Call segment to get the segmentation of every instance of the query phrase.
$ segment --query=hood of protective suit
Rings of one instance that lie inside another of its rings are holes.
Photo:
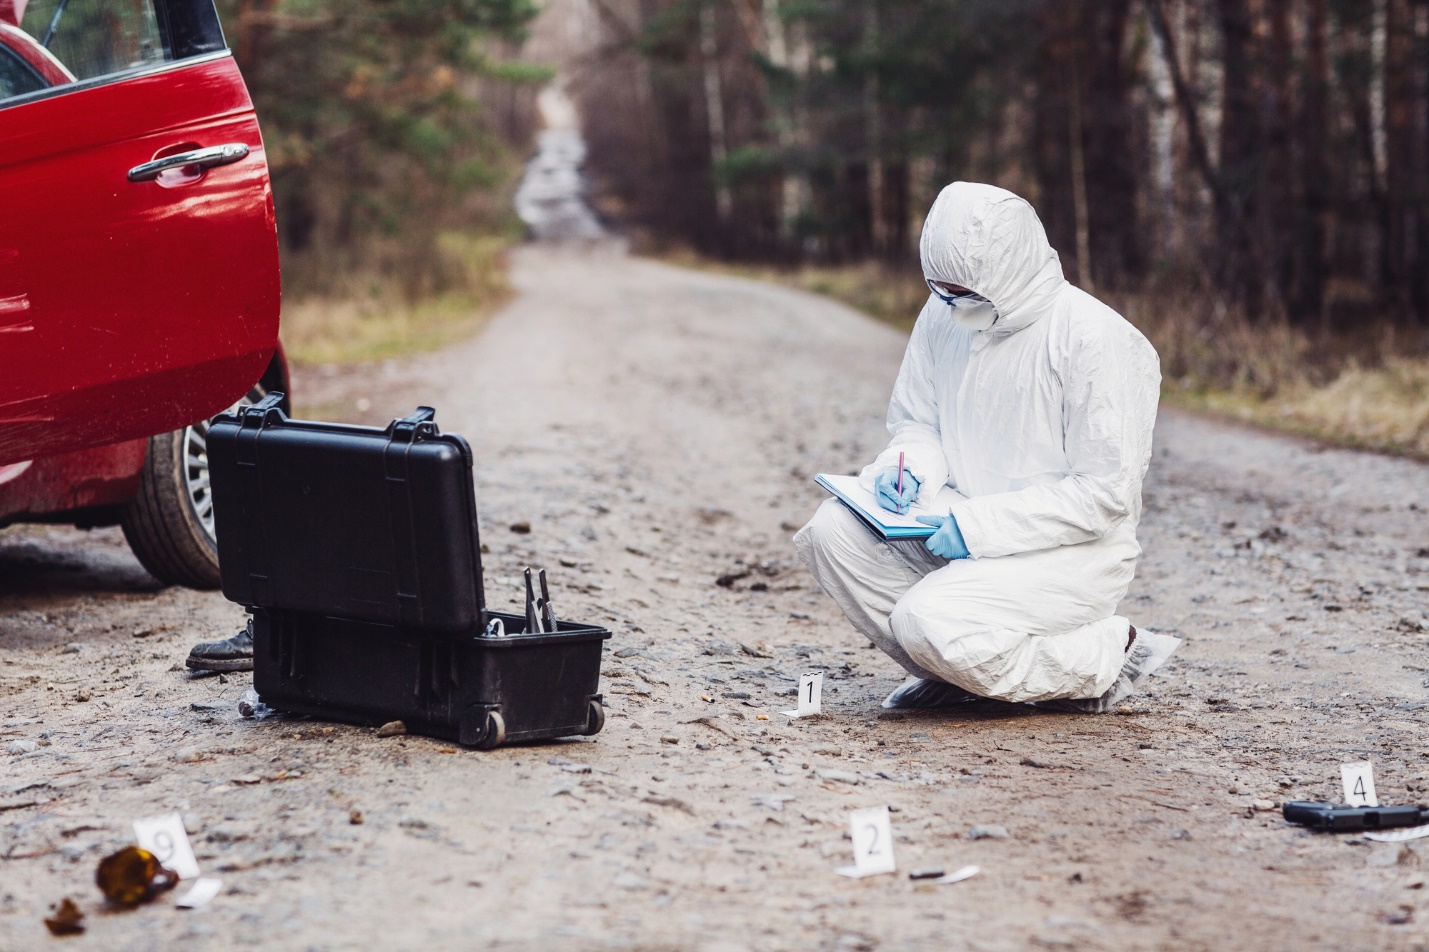
[[[1010,335],[1049,314],[1066,283],[1056,251],[1049,244],[1043,226],[1029,203],[1009,191],[984,184],[956,182],[942,189],[927,217],[920,240],[921,265],[927,278],[966,287],[990,299],[1001,316],[985,334],[996,336]]]

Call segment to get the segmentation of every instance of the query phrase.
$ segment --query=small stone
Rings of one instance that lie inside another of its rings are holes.
[[[790,618],[797,620],[807,620],[811,617],[808,612],[797,611],[790,611]]]
[[[930,879],[938,878],[945,875],[945,869],[940,866],[925,867],[915,868],[909,872],[909,878],[913,880]]]
[[[74,700],[77,702],[88,702],[92,697],[91,692],[87,689],[80,689],[75,693]]]
[[[856,785],[860,783],[860,778],[852,772],[834,769],[820,769],[815,771],[817,777],[821,779],[835,782],[839,782]]]
[[[376,736],[381,738],[404,735],[407,733],[407,728],[404,722],[400,720],[395,720],[384,724],[376,730]]]
[[[1389,868],[1400,865],[1400,852],[1398,848],[1387,844],[1376,844],[1374,849],[1365,857],[1366,865],[1375,868]]]
[[[969,835],[970,840],[991,839],[1007,839],[1011,837],[1005,826],[994,824],[987,825],[975,825],[970,828]]]
[[[364,817],[361,811],[357,809],[350,809],[348,818],[351,825],[362,825],[364,822]]]
[[[173,761],[181,763],[192,763],[199,762],[205,759],[204,753],[198,749],[193,747],[184,747],[176,751],[172,756]]]
[[[510,532],[517,534],[530,534],[532,530],[529,522],[525,521],[518,521],[509,526]]]
[[[87,646],[82,643],[68,643],[61,650],[61,654],[77,654],[84,650]]]
[[[660,740],[662,743],[674,745],[678,745],[680,741],[680,738],[676,736],[661,736]]]
[[[139,629],[135,629],[132,633],[132,637],[137,638],[145,638],[150,636],[155,633],[153,628],[141,628]]]
[[[12,755],[19,755],[35,752],[38,748],[38,742],[27,740],[14,740],[9,743],[7,747],[7,752]]]
[[[1268,812],[1276,809],[1276,805],[1273,801],[1261,799],[1256,799],[1252,804],[1253,809],[1257,812]]]

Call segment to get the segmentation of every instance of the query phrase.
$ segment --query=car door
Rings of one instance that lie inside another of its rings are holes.
[[[161,433],[206,418],[242,397],[262,374],[276,345],[280,291],[273,204],[264,150],[251,100],[223,38],[211,0],[0,0],[0,283],[0,464]]]

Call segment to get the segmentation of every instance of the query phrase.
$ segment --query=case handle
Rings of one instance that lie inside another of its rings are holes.
[[[238,408],[236,412],[244,428],[262,428],[286,417],[281,408],[286,396],[284,392],[272,391],[255,404]]]
[[[419,406],[414,412],[402,418],[394,420],[388,428],[392,442],[408,443],[420,438],[438,435],[438,429],[434,421],[435,409],[427,406]]]

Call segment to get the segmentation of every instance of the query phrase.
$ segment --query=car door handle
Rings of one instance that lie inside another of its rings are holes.
[[[236,162],[246,157],[251,152],[247,145],[240,143],[230,143],[222,145],[193,150],[165,157],[136,166],[128,171],[127,177],[130,182],[142,182],[155,180],[165,171],[187,167],[211,168]]]

